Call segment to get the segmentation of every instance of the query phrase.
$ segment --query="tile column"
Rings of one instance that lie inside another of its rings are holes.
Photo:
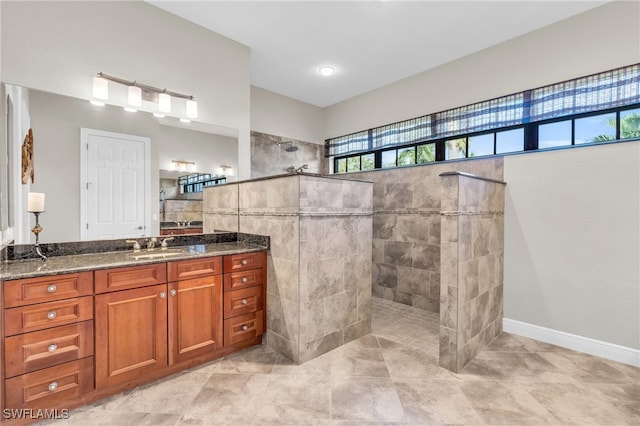
[[[441,173],[441,283],[440,316],[440,366],[457,373],[489,343],[502,332],[503,306],[504,207],[504,182],[459,172]]]

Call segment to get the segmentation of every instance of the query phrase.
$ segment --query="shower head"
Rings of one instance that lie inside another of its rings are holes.
[[[277,141],[279,142],[275,142],[278,146],[282,144],[288,144],[289,146],[285,148],[285,151],[290,152],[294,152],[298,150],[299,149],[295,144],[294,146],[293,141]]]

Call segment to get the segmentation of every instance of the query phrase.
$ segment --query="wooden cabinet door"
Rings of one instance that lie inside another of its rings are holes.
[[[167,284],[158,285],[98,295],[95,298],[96,352],[96,388],[100,389],[139,378],[151,372],[161,370],[167,367]]]
[[[169,363],[172,365],[219,349],[223,347],[222,326],[222,275],[217,275],[169,283]]]

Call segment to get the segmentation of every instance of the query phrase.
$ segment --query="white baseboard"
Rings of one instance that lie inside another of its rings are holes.
[[[523,322],[505,318],[503,320],[503,330],[506,332],[530,338],[562,347],[593,355],[634,366],[640,367],[640,350],[568,333]]]

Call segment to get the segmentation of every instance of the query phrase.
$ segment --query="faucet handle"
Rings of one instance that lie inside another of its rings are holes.
[[[170,237],[162,239],[161,244],[161,249],[166,249],[168,246],[167,241],[171,241],[174,240],[174,237]]]
[[[138,251],[142,248],[137,240],[126,240],[126,243],[133,244],[133,249],[134,251]]]

